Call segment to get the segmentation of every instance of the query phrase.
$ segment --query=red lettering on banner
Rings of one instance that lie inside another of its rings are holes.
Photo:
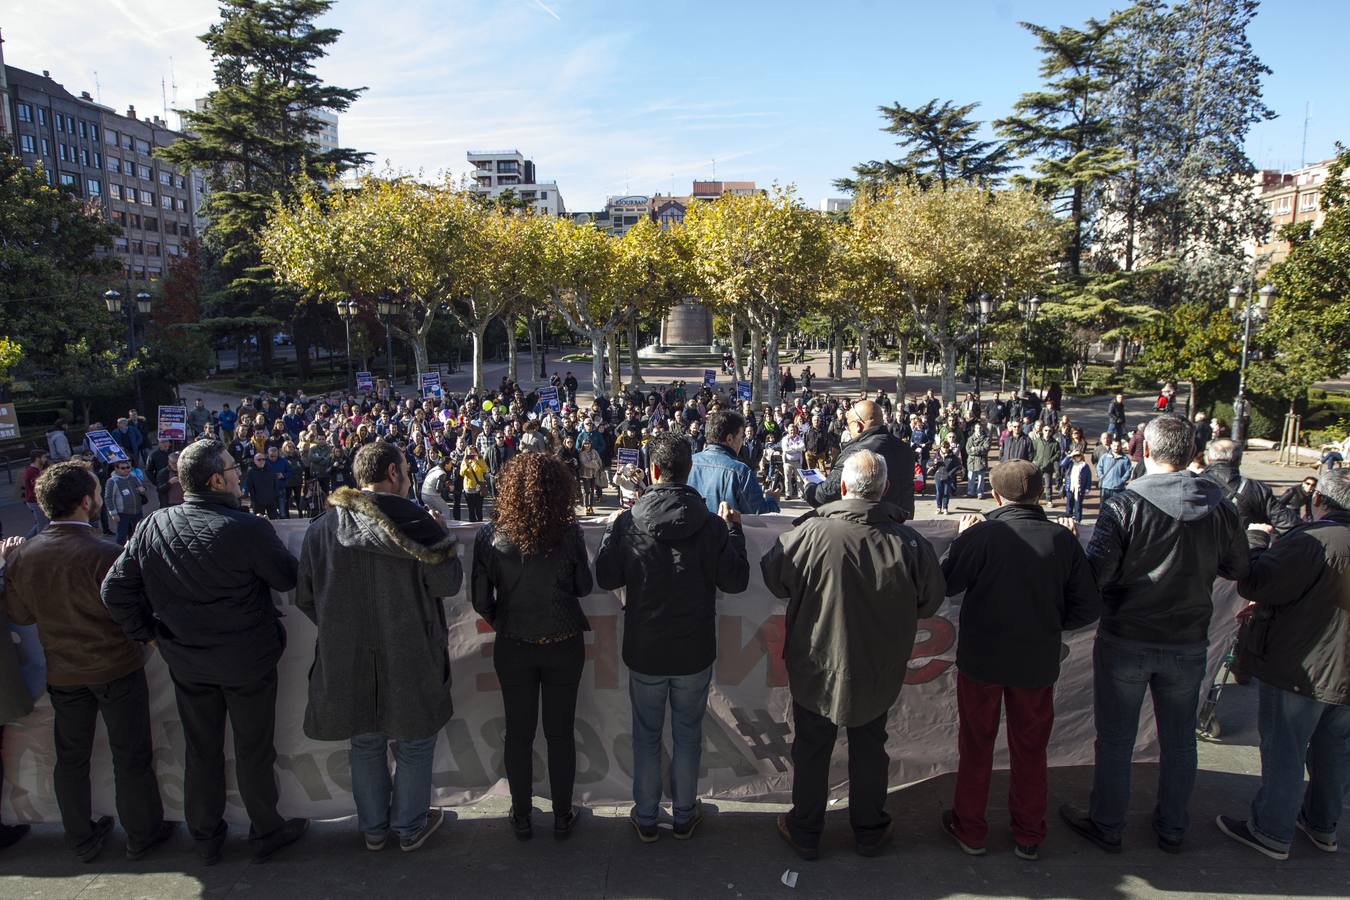
[[[500,690],[500,685],[494,670],[487,672],[481,672],[476,675],[475,685],[478,692],[495,692]],[[480,656],[490,659],[494,656],[495,640],[484,642],[480,647]],[[492,634],[495,630],[488,622],[480,618],[475,621],[477,634]]]
[[[745,679],[762,658],[767,658],[766,673],[766,686],[780,687],[788,684],[782,648],[785,640],[785,615],[775,614],[764,620],[745,645],[741,643],[743,617],[724,615],[719,618],[718,657],[716,665],[716,682],[721,685],[738,685]]]
[[[618,615],[590,615],[588,618],[592,627],[591,638],[586,647],[586,659],[593,662],[594,688],[598,690],[613,690],[619,687],[618,661],[619,657],[618,632]]]
[[[950,621],[940,616],[935,616],[918,621],[918,634],[905,678],[905,684],[923,684],[934,680],[954,665],[953,660],[936,659],[954,647],[956,639],[956,630]],[[913,665],[917,660],[929,660],[918,666]]]

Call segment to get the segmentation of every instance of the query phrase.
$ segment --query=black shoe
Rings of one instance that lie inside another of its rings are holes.
[[[691,838],[699,824],[703,821],[704,815],[701,802],[696,801],[693,817],[684,822],[676,822],[673,827],[672,836],[679,840],[687,840]]]
[[[949,809],[943,811],[941,815],[941,822],[943,830],[951,837],[966,854],[973,856],[980,856],[986,854],[986,848],[982,846],[976,846],[969,844],[958,835],[955,828],[954,810]]]
[[[6,825],[0,824],[0,849],[5,849],[17,843],[30,832],[30,826],[26,824]]]
[[[1160,834],[1156,837],[1159,849],[1167,853],[1175,855],[1181,853],[1183,848],[1183,841],[1179,839],[1175,840],[1165,837]]]
[[[780,814],[777,818],[777,830],[779,835],[794,851],[802,860],[813,861],[819,858],[819,851],[817,847],[812,847],[800,844],[794,839],[789,828],[787,814]]]
[[[221,861],[223,849],[228,832],[228,825],[222,820],[213,835],[204,841],[198,841],[198,849],[204,865],[212,866]]]
[[[561,815],[555,813],[554,818],[553,835],[556,840],[565,840],[571,836],[579,821],[579,807],[573,806],[565,813]]]
[[[875,840],[865,842],[861,841],[855,841],[855,853],[865,857],[873,857],[879,854],[892,837],[894,829],[894,821],[892,820]]]
[[[1039,858],[1039,845],[1016,843],[1014,853],[1020,859],[1030,861],[1037,861]]]
[[[1335,853],[1339,850],[1335,833],[1328,834],[1318,831],[1311,826],[1300,813],[1296,821],[1296,828],[1303,833],[1317,849],[1330,853]]]
[[[1266,845],[1257,838],[1251,831],[1248,822],[1221,815],[1216,818],[1216,825],[1223,833],[1239,843],[1244,845],[1272,859],[1283,861],[1289,858],[1288,850],[1277,850]]]
[[[420,848],[443,823],[444,819],[444,813],[442,809],[437,807],[433,807],[428,810],[424,826],[413,837],[400,837],[400,849],[404,852],[412,852]]]
[[[532,829],[532,810],[528,810],[522,813],[518,813],[513,810],[508,814],[513,833],[517,840],[523,841],[530,840],[533,834]]]
[[[296,842],[307,830],[309,826],[309,818],[293,818],[285,821],[283,825],[271,833],[254,841],[253,862],[262,863],[267,861],[282,849]]]
[[[116,820],[111,816],[104,816],[92,823],[93,829],[91,836],[76,850],[76,855],[82,862],[91,863],[95,861],[101,853],[107,836],[113,829]]]
[[[1071,829],[1103,850],[1109,853],[1121,853],[1121,841],[1113,840],[1104,835],[1085,810],[1069,804],[1060,806],[1059,812],[1062,819]]]
[[[150,851],[166,842],[174,833],[177,827],[176,823],[162,820],[143,846],[133,848],[129,843],[126,850],[126,858],[131,861],[139,860],[147,855]]]
[[[651,843],[658,840],[660,834],[658,826],[654,824],[650,825],[643,825],[638,821],[635,808],[630,814],[630,819],[640,840],[645,843]]]

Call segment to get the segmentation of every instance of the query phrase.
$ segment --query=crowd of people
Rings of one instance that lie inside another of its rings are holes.
[[[889,840],[887,718],[902,689],[919,622],[950,596],[962,595],[956,664],[960,759],[953,802],[939,824],[970,855],[986,853],[986,801],[1001,710],[1005,706],[1012,768],[1011,825],[1018,856],[1035,860],[1046,834],[1047,756],[1063,632],[1098,623],[1094,657],[1096,765],[1090,805],[1059,810],[1069,827],[1108,852],[1121,851],[1136,733],[1146,691],[1158,722],[1161,769],[1153,828],[1164,851],[1181,851],[1196,772],[1195,715],[1206,668],[1214,579],[1229,578],[1258,609],[1239,656],[1243,672],[1260,681],[1262,782],[1248,818],[1219,818],[1224,833],[1270,857],[1287,859],[1296,829],[1322,850],[1332,849],[1350,777],[1350,471],[1329,468],[1286,503],[1240,472],[1240,449],[1211,424],[1160,414],[1126,436],[1122,422],[1092,447],[1059,410],[1057,392],[943,406],[934,396],[853,400],[809,391],[760,410],[679,383],[578,408],[564,383],[557,409],[505,381],[497,392],[415,400],[256,398],[215,412],[197,400],[185,448],[133,446],[111,471],[88,459],[33,466],[32,497],[48,524],[4,543],[4,607],[13,623],[35,624],[45,652],[56,739],[55,789],[68,844],[81,860],[97,858],[114,821],[90,817],[89,764],[98,716],[107,729],[128,856],[137,859],[170,837],[153,771],[144,648],[157,650],[170,670],[185,743],[184,817],[205,863],[224,853],[224,735],[227,713],[254,857],[263,861],[304,835],[307,820],[281,816],[273,766],[277,669],[286,635],[271,593],[296,590],[296,605],[318,628],[303,730],[313,740],[348,741],[357,826],[368,849],[418,850],[445,820],[431,800],[435,739],[454,712],[445,602],[467,581],[472,608],[495,631],[494,665],[502,690],[512,833],[532,837],[533,741],[542,710],[555,838],[577,828],[573,724],[589,625],[580,600],[596,588],[623,591],[623,647],[632,711],[633,830],[643,843],[658,840],[663,722],[670,715],[673,838],[691,839],[704,817],[697,795],[703,720],[716,656],[716,596],[746,591],[751,571],[740,517],[777,511],[777,494],[800,495],[812,508],[758,560],[765,587],[786,602],[785,658],[792,698],[793,808],[777,820],[778,833],[802,859],[818,857],[836,732],[848,730],[850,820],[859,854],[874,855]],[[963,476],[998,504],[985,516],[965,515],[945,559],[908,522],[930,473],[939,510]],[[13,721],[33,708],[9,646],[0,651],[0,721]],[[127,471],[158,454],[173,480],[158,509],[143,519],[145,485]],[[592,560],[579,520],[611,486],[622,496]],[[1075,522],[1093,473],[1101,485],[1100,513],[1089,546],[1081,547]],[[265,519],[291,515],[313,518],[296,558]],[[484,493],[494,502],[465,562],[448,522],[482,520]],[[1070,498],[1063,518],[1045,512],[1057,485]],[[97,535],[104,512],[117,515],[116,544]],[[25,826],[0,826],[0,845],[17,842]]]

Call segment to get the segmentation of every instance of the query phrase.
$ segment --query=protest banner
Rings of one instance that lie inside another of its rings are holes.
[[[558,395],[558,388],[553,386],[547,386],[539,389],[537,393],[537,401],[535,407],[535,412],[542,412],[545,407],[549,408],[555,413],[560,413],[561,407]]]
[[[20,433],[16,410],[12,403],[0,403],[0,440],[18,439]]]
[[[370,393],[374,391],[375,385],[374,379],[371,372],[367,371],[359,371],[355,373],[356,390],[361,393]]]
[[[160,405],[158,409],[157,420],[157,440],[161,441],[165,440],[183,442],[187,440],[187,425],[186,421],[187,411],[186,406],[166,406]]]
[[[130,461],[123,449],[115,440],[107,430],[94,430],[86,433],[86,443],[95,456],[105,463],[111,463],[121,461]]]
[[[621,467],[628,464],[640,467],[640,452],[638,449],[626,448],[617,448],[616,451],[618,462]]]
[[[705,387],[711,388],[715,388],[716,384],[716,371],[711,369],[705,369],[703,373],[703,383]]]
[[[752,396],[751,387],[749,381],[736,381],[736,396],[738,401],[750,401]]]
[[[438,372],[426,372],[420,374],[419,381],[419,388],[420,394],[424,399],[439,396],[441,392],[441,374]]]
[[[768,515],[743,519],[752,579],[746,592],[718,598],[718,653],[706,720],[699,794],[705,798],[782,803],[790,799],[792,725],[783,650],[785,635],[784,604],[765,589],[757,562],[779,536],[791,528],[791,515]],[[508,792],[501,760],[504,713],[493,664],[494,634],[468,603],[467,578],[458,595],[446,601],[455,714],[439,734],[434,767],[434,805],[457,805]],[[576,800],[591,804],[631,803],[631,719],[626,672],[621,656],[623,612],[620,592],[596,591],[581,601],[593,630],[586,633],[586,660],[576,712],[577,757]],[[274,594],[289,641],[279,665],[275,744],[281,807],[288,815],[328,818],[353,814],[347,742],[318,742],[301,731],[317,629],[293,608],[294,594]],[[899,787],[956,770],[957,720],[954,665],[960,597],[948,599],[934,616],[920,622],[904,688],[889,717],[890,787]],[[4,728],[5,820],[11,822],[60,822],[50,771],[54,756],[51,705],[44,693],[32,714]],[[1056,688],[1056,716],[1048,755],[1050,766],[1090,765],[1093,761],[1093,626],[1064,636],[1062,674]],[[159,654],[150,655],[147,667],[155,763],[168,819],[182,819],[183,747],[172,682]],[[1235,633],[1234,613],[1244,605],[1229,581],[1215,584],[1206,689]],[[94,755],[91,777],[94,815],[115,814],[112,769],[105,751]],[[941,556],[957,533],[956,521],[921,521],[914,524]],[[1157,736],[1150,705],[1145,703],[1135,761],[1157,760]],[[829,781],[833,798],[847,798],[847,756],[842,741],[835,751]],[[308,523],[283,519],[272,523],[285,544],[298,555]],[[454,525],[467,577],[477,524]],[[247,815],[231,783],[225,816],[230,822],[246,826]],[[582,523],[592,557],[605,530],[604,522]],[[536,765],[536,794],[548,795],[547,769]],[[1001,741],[994,766],[1007,769],[1007,750]],[[536,752],[546,759],[545,737],[539,734]]]

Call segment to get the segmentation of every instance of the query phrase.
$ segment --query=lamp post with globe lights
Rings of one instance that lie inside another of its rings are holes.
[[[128,329],[128,360],[133,359],[137,351],[137,340],[136,321],[137,315],[149,316],[152,306],[152,295],[144,289],[129,297],[130,286],[128,282],[128,296],[114,289],[107,290],[103,296],[108,311],[115,316],[119,316],[126,321]],[[135,371],[133,375],[135,386],[138,410],[145,409],[139,373]]]
[[[1247,423],[1250,418],[1245,390],[1245,375],[1248,359],[1251,333],[1254,323],[1261,324],[1268,314],[1271,301],[1277,292],[1273,285],[1267,284],[1253,295],[1252,291],[1236,285],[1229,290],[1229,309],[1243,325],[1243,342],[1240,363],[1238,392],[1234,403],[1233,440],[1242,449],[1245,445]]]

